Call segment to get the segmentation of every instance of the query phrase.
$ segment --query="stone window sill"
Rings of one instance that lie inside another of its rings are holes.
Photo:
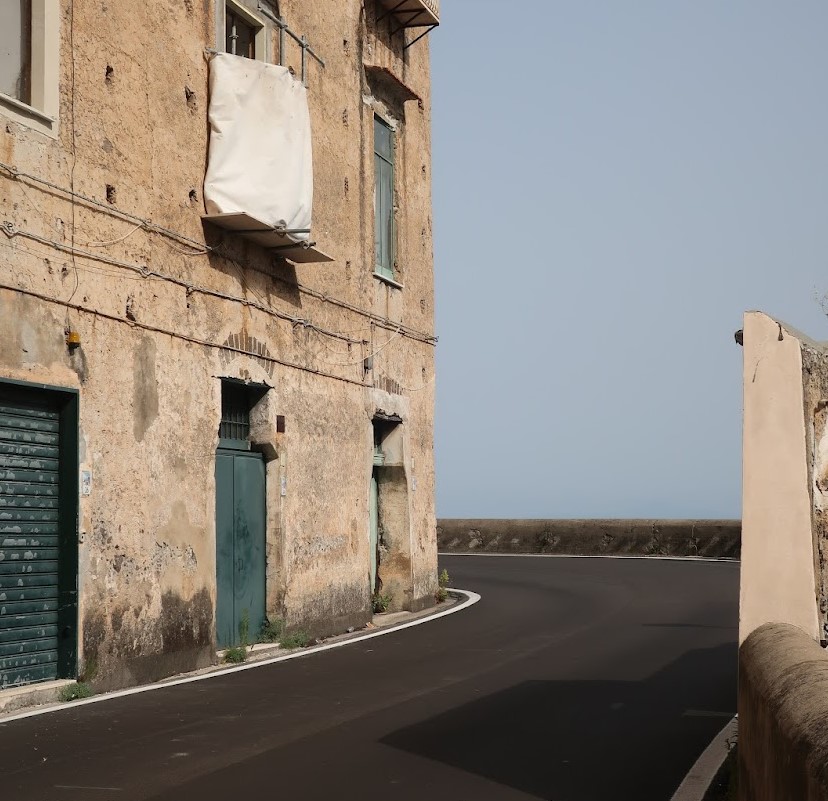
[[[403,290],[404,286],[403,284],[387,276],[375,271],[373,274],[374,277],[382,282],[387,284],[397,289]]]

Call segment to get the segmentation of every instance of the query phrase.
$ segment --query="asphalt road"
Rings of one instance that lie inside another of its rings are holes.
[[[698,755],[735,712],[739,565],[728,563],[557,558],[449,556],[441,559],[455,586],[480,592],[482,600],[473,607],[424,625],[300,659],[0,725],[0,797],[5,801],[138,801],[206,801],[253,798],[437,801],[513,801],[538,798],[559,801],[667,801]]]

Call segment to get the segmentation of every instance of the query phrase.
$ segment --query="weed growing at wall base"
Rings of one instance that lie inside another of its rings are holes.
[[[435,599],[439,604],[448,599],[448,593],[447,588],[450,581],[449,575],[446,569],[443,569],[438,578],[438,589],[435,594]]]
[[[262,624],[261,630],[259,636],[259,643],[276,643],[280,641],[284,632],[284,624],[282,620],[278,619],[271,620],[265,619]]]
[[[391,596],[379,593],[375,593],[372,597],[372,609],[374,613],[381,613],[386,612],[391,602]]]
[[[234,646],[226,650],[224,656],[224,662],[229,663],[238,664],[246,661],[248,654],[247,648],[244,646]]]
[[[85,682],[77,682],[79,683],[62,688],[59,694],[59,699],[62,703],[91,697],[94,693],[91,685]]]
[[[280,643],[281,647],[285,649],[303,648],[308,646],[311,642],[311,639],[306,632],[300,630],[286,635],[281,638]]]
[[[249,611],[246,607],[242,612],[241,620],[239,624],[239,629],[240,645],[246,648],[249,644],[249,638],[250,618]]]

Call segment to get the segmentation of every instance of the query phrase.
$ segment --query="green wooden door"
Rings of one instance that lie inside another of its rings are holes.
[[[234,460],[232,452],[228,454],[218,450],[216,457],[216,566],[217,581],[216,624],[217,645],[221,648],[234,644],[238,635],[233,602],[234,573],[233,569],[234,561]]]
[[[0,689],[58,677],[59,645],[59,556],[60,430],[59,411],[46,404],[13,401],[0,395]]]
[[[261,454],[249,452],[219,449],[216,458],[216,500],[217,594],[216,619],[217,645],[222,648],[240,644],[242,621],[247,620],[249,642],[255,642],[265,617],[265,466]]]
[[[371,478],[370,486],[369,507],[370,517],[369,540],[370,562],[370,585],[372,594],[376,591],[378,562],[377,556],[378,548],[378,484],[375,470]]]

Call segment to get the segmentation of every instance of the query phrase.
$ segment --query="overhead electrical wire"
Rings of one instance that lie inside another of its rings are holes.
[[[370,389],[370,384],[326,371],[288,361],[269,354],[253,354],[228,344],[212,342],[139,321],[123,318],[100,310],[50,296],[40,292],[0,282],[0,289],[11,291],[70,309],[114,322],[160,334],[208,348],[233,352],[294,369]]]
[[[71,188],[67,188],[36,175],[20,170],[12,165],[0,161],[0,170],[4,171],[14,180],[27,180],[68,196],[72,204],[73,220],[72,238],[74,243],[74,229],[75,201],[80,200],[107,215],[133,223],[135,227],[125,235],[107,242],[85,243],[84,247],[105,247],[120,243],[140,229],[167,237],[194,249],[190,251],[179,249],[166,242],[167,246],[185,256],[197,256],[215,253],[241,269],[246,269],[228,254],[166,227],[159,225],[148,219],[114,208]],[[369,319],[373,322],[391,331],[401,330],[403,336],[429,344],[436,344],[438,337],[395,322],[343,300],[319,291],[298,282],[287,282],[278,276],[267,273],[274,280],[294,286],[301,292]],[[38,204],[34,203],[23,190],[30,204],[41,216],[45,217]],[[167,280],[173,280],[168,276],[156,272],[157,277]],[[47,219],[48,224],[54,228],[52,221]]]

